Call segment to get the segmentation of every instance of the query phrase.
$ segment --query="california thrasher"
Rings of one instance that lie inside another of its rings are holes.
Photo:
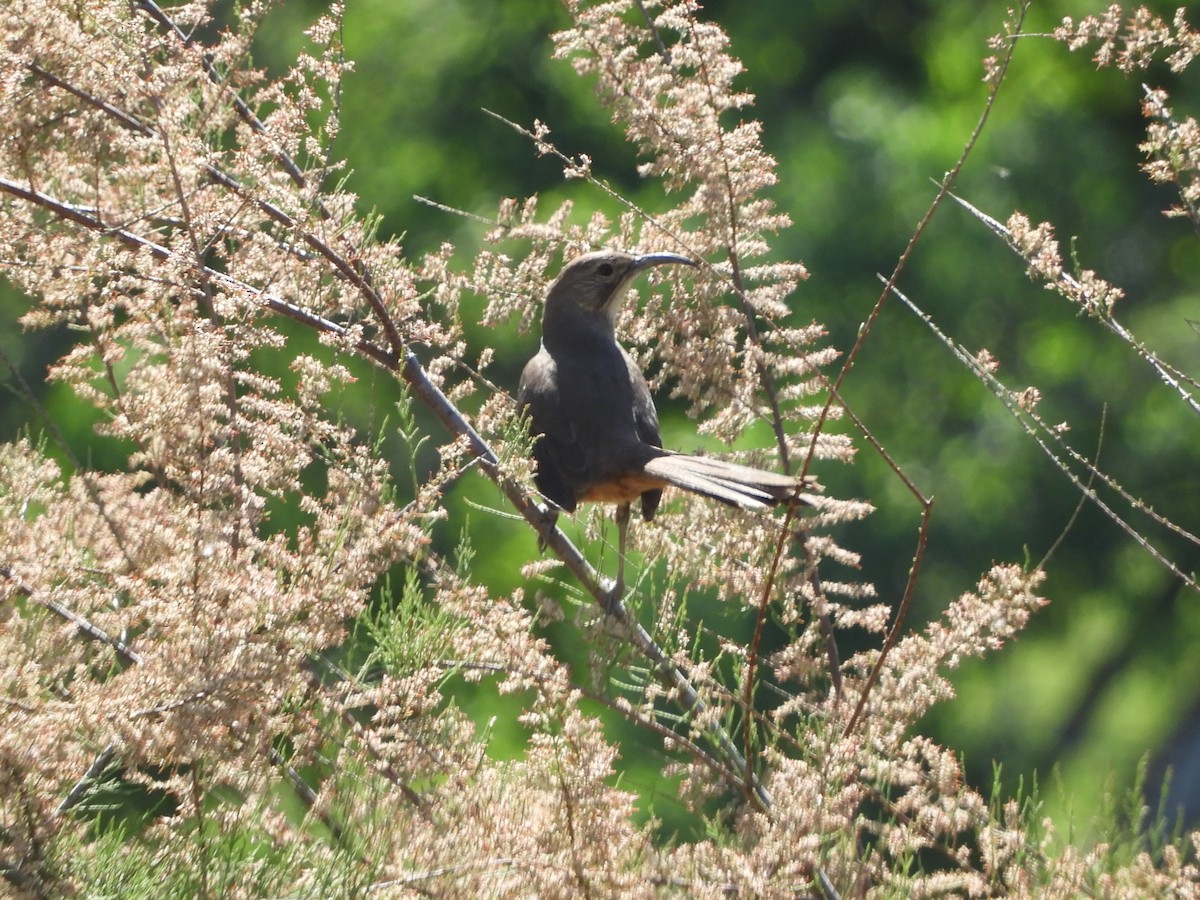
[[[635,275],[650,267],[665,264],[697,265],[686,257],[664,252],[636,256],[610,250],[585,254],[568,263],[550,287],[544,310],[541,348],[522,370],[517,405],[529,414],[538,489],[546,498],[570,513],[583,501],[617,502],[620,548],[623,552],[630,503],[639,496],[644,519],[650,520],[658,507],[664,486],[670,485],[744,509],[762,509],[799,496],[802,480],[710,458],[682,454],[663,449],[656,409],[643,374],[615,338],[615,325],[622,297]]]

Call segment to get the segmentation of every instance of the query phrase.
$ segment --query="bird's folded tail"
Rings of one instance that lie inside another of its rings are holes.
[[[743,509],[762,510],[793,499],[806,503],[800,492],[809,485],[805,480],[711,458],[672,453],[664,450],[664,455],[653,458],[644,465],[644,473],[661,479],[671,485]]]

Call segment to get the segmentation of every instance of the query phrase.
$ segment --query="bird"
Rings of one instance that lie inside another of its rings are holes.
[[[695,260],[668,251],[640,254],[604,250],[582,254],[565,265],[548,290],[543,311],[540,348],[522,370],[517,397],[518,409],[527,416],[536,467],[534,479],[538,491],[558,508],[572,514],[582,502],[616,503],[619,535],[618,579],[619,586],[631,503],[639,499],[644,521],[651,520],[659,506],[664,487],[671,486],[742,509],[761,510],[789,501],[805,502],[800,495],[805,480],[712,458],[664,450],[655,403],[642,371],[616,339],[616,323],[622,300],[635,277],[653,267],[670,264],[697,267]]]

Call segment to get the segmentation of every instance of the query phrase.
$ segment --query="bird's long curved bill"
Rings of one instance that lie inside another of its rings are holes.
[[[673,264],[686,265],[692,267],[698,267],[698,263],[690,258],[677,254],[665,252],[660,252],[641,255],[636,258],[633,266],[634,272],[647,268],[660,265]]]

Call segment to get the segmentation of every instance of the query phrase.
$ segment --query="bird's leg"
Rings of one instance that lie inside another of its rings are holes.
[[[624,570],[628,529],[631,513],[631,507],[629,503],[624,503],[619,505],[615,514],[615,519],[618,530],[618,542],[617,551],[618,555],[616,580],[612,589],[612,596],[619,601],[624,593]]]

